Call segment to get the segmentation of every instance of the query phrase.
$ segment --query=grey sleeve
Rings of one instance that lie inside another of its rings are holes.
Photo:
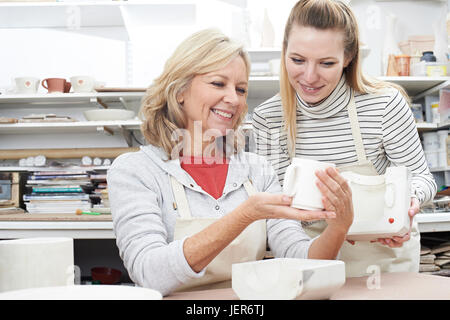
[[[278,258],[285,257],[307,259],[309,248],[314,240],[309,237],[303,229],[300,221],[284,219],[269,219],[267,222],[267,228],[268,244],[274,256]],[[264,168],[266,178],[267,176],[264,192],[275,193],[283,193],[277,176],[272,166],[266,161]]]
[[[179,286],[191,279],[203,276],[204,270],[198,273],[194,272],[186,261],[183,250],[183,243],[185,239],[175,241],[168,243],[167,230],[162,218],[163,213],[159,205],[161,199],[155,181],[143,181],[136,168],[131,163],[127,163],[126,158],[117,158],[107,175],[108,189],[114,229],[116,240],[120,255],[131,278],[138,286],[155,289],[165,295],[169,294]]]

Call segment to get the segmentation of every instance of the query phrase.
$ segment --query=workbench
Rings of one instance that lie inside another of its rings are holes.
[[[345,283],[339,290],[332,294],[329,300],[450,300],[450,278],[425,274],[405,272],[397,273],[384,273],[380,274],[379,282],[376,282],[374,276],[367,277],[347,278]],[[237,296],[231,288],[218,289],[175,293],[163,298],[165,300],[239,300]]]

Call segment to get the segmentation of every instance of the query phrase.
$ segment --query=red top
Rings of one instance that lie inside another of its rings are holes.
[[[216,199],[220,198],[223,193],[223,190],[225,185],[228,169],[228,164],[225,159],[216,164],[216,158],[187,157],[181,158],[181,168],[185,170],[196,182],[206,192]]]

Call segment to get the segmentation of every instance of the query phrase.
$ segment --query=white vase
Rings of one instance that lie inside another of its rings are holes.
[[[262,32],[261,43],[261,47],[273,47],[274,43],[275,33],[273,25],[271,22],[266,8],[264,11],[263,25]]]
[[[448,63],[448,37],[446,27],[446,12],[441,12],[439,19],[432,24],[433,28],[435,41],[434,48],[434,54],[438,63]]]
[[[388,67],[389,55],[396,55],[401,54],[400,50],[397,43],[395,39],[395,29],[397,21],[397,17],[390,13],[387,17],[387,22],[386,37],[383,45],[382,56],[382,75],[386,75]]]

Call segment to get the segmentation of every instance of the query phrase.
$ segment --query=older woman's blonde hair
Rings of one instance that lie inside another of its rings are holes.
[[[177,144],[172,135],[176,130],[185,128],[186,124],[185,116],[182,110],[182,105],[177,101],[177,97],[190,86],[192,80],[195,76],[215,71],[224,67],[235,58],[241,56],[246,66],[248,79],[250,72],[250,61],[247,53],[241,44],[232,40],[217,29],[205,29],[191,35],[178,46],[172,55],[166,62],[162,73],[148,88],[141,104],[140,115],[143,120],[141,130],[147,142],[155,146],[161,147],[171,157],[172,151]],[[234,143],[234,151],[243,147],[242,138],[235,134]],[[245,108],[236,124],[234,131],[236,131],[241,124],[249,107]]]
[[[294,149],[296,137],[296,106],[295,90],[289,82],[286,66],[286,53],[291,30],[294,25],[312,27],[320,30],[333,29],[344,32],[344,56],[351,61],[344,70],[347,84],[357,92],[366,93],[375,93],[386,88],[393,87],[399,90],[409,102],[408,96],[403,88],[394,84],[377,80],[364,75],[361,69],[361,60],[359,48],[359,33],[357,21],[350,8],[345,4],[340,1],[328,0],[299,0],[290,12],[285,28],[282,49],[281,60],[280,83],[280,94],[283,106],[284,122],[284,127],[288,134],[288,143],[290,156],[294,156]]]

